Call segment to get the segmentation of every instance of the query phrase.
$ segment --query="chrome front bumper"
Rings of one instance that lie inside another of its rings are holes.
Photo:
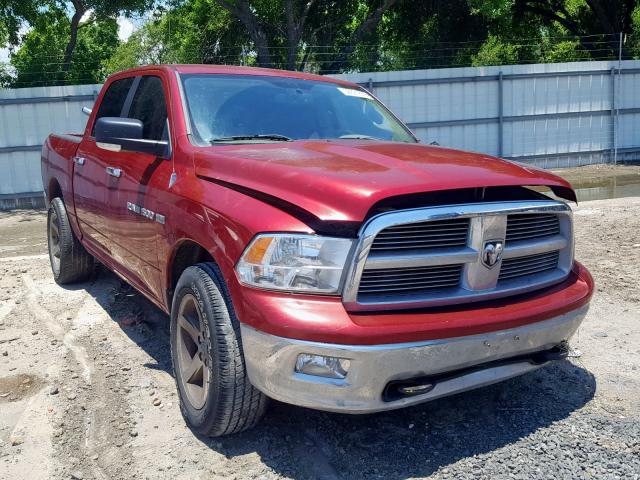
[[[266,334],[241,323],[243,347],[249,378],[253,385],[270,397],[283,402],[320,410],[357,414],[401,408],[494,383],[532,371],[544,365],[531,362],[521,356],[550,349],[567,340],[574,334],[587,312],[588,304],[579,309],[551,319],[511,329],[469,336],[421,342],[367,346],[328,344],[289,339]],[[424,394],[389,401],[383,400],[383,393],[389,382],[441,374],[456,371],[494,361],[485,368],[471,370],[437,382],[434,389]],[[350,359],[350,368],[345,379],[332,379],[295,372],[296,359],[302,352]],[[512,362],[495,362],[513,357],[520,357]]]

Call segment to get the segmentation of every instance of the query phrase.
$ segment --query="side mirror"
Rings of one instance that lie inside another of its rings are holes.
[[[169,157],[169,145],[167,141],[160,141],[143,139],[143,123],[137,119],[118,117],[101,117],[96,121],[95,128],[95,134],[96,142],[103,148],[110,150],[114,150],[113,146],[126,150],[151,154],[165,158]]]

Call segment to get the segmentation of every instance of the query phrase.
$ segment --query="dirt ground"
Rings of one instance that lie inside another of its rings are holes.
[[[63,289],[53,282],[46,252],[44,212],[0,213],[0,479],[92,479],[341,478],[640,478],[640,197],[619,199],[586,202],[575,208],[578,258],[592,270],[598,287],[588,316],[572,343],[576,357],[507,382],[403,410],[364,416],[347,416],[313,411],[273,402],[263,422],[253,431],[217,440],[199,437],[186,427],[179,411],[168,351],[168,318],[110,272],[101,269],[93,281]]]

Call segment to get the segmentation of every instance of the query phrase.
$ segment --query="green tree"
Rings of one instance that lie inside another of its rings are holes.
[[[467,0],[452,0],[445,2],[413,2],[406,0],[401,2],[385,16],[369,44],[359,46],[351,63],[353,68],[359,70],[378,70],[416,68],[430,68],[446,66],[465,66],[470,64],[470,55],[477,49],[477,45],[485,40],[487,35],[487,27],[485,17],[473,15]]]
[[[46,1],[26,0],[0,0],[0,46],[14,46],[18,44],[20,28],[25,24],[30,24],[37,18],[39,10],[50,3]]]
[[[627,34],[633,31],[633,17],[638,7],[638,0],[469,0],[473,13],[487,18],[490,33],[502,42],[511,46],[529,42],[528,48],[517,48],[520,61],[551,61],[600,59],[617,58],[618,52],[620,33]],[[629,52],[623,52],[628,58]]]
[[[303,49],[309,45],[317,45],[320,38],[334,49],[322,62],[320,70],[324,72],[334,72],[344,70],[348,63],[348,59],[355,49],[375,31],[385,14],[396,4],[397,0],[268,0],[215,0],[218,4],[231,14],[234,19],[242,24],[255,50],[257,65],[264,67],[279,67],[293,70],[305,68],[309,57]]]
[[[140,65],[164,63],[242,63],[243,53],[248,51],[251,42],[242,25],[233,19],[230,14],[213,0],[190,0],[171,10],[161,10],[158,15],[132,34],[129,39],[118,47],[111,58],[106,62],[107,70],[112,72]],[[245,62],[254,63],[248,57]]]
[[[118,44],[118,26],[115,19],[104,19],[87,25],[80,29],[76,42],[74,58],[68,71],[63,70],[65,49],[68,43],[70,20],[63,10],[53,9],[38,16],[31,29],[24,37],[20,48],[11,56],[11,63],[15,70],[15,77],[11,83],[15,87],[40,86],[60,84],[63,74],[65,83],[76,84],[97,83],[103,81],[105,76],[103,64],[112,54]]]
[[[296,70],[311,69],[322,72],[339,71],[347,69],[356,47],[370,37],[396,0],[372,0],[368,2],[361,0],[250,0],[231,1],[209,0],[185,0],[168,10],[151,24],[145,25],[141,32],[120,47],[109,64],[110,69],[137,63],[147,63],[150,59],[163,61],[167,59],[190,62],[243,64]]]
[[[78,38],[78,33],[81,26],[81,20],[86,14],[91,12],[91,18],[82,25],[88,25],[98,21],[116,17],[121,14],[129,15],[138,12],[143,12],[150,8],[154,4],[154,0],[58,0],[60,7],[73,12],[70,22],[68,39],[65,48],[61,71],[64,73],[68,72],[71,67],[72,58]]]

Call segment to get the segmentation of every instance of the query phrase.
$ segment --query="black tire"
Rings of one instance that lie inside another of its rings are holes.
[[[71,227],[64,203],[61,198],[55,198],[51,201],[48,211],[47,227],[48,249],[52,270],[56,283],[62,285],[86,280],[93,274],[95,265],[94,259],[79,242]]]
[[[200,434],[213,437],[237,433],[251,428],[257,424],[266,410],[268,398],[251,384],[246,373],[239,326],[224,280],[217,266],[211,263],[202,263],[185,269],[179,280],[172,303],[170,341],[174,375],[179,394],[181,411],[185,419],[192,429]],[[194,374],[196,367],[190,368],[197,356],[203,361],[202,373]],[[189,328],[185,328],[185,319],[189,319]],[[197,339],[199,346],[193,346]]]

